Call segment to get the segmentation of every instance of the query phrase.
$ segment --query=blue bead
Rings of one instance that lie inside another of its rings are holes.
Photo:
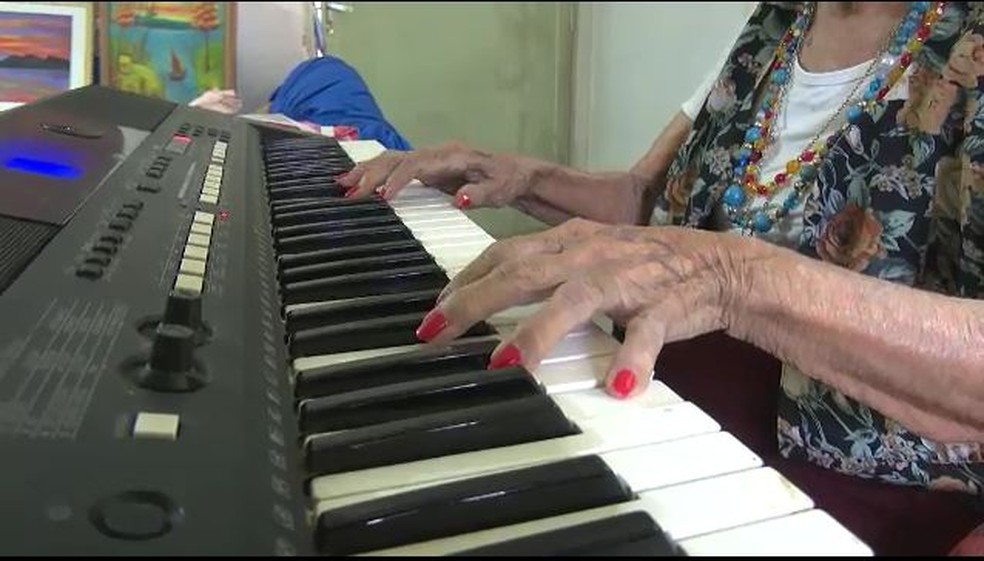
[[[750,158],[751,154],[750,150],[746,148],[743,148],[738,151],[737,156],[738,161],[746,161]]]
[[[743,189],[738,185],[731,185],[726,190],[723,195],[722,199],[725,204],[731,207],[739,207],[745,202],[745,194]]]
[[[791,211],[797,205],[798,199],[795,194],[792,194],[786,198],[783,203],[782,207],[787,211]]]
[[[745,140],[749,142],[753,142],[760,138],[760,129],[753,127],[746,130]]]
[[[914,8],[921,11],[927,11],[930,6],[930,2],[924,1],[920,1],[918,2],[914,2],[913,5]]]
[[[760,233],[765,233],[772,229],[773,225],[772,220],[768,216],[763,213],[757,213],[753,221],[753,226],[754,230]]]
[[[893,44],[889,49],[889,53],[894,56],[897,56],[901,54],[902,50],[902,45],[897,44]]]
[[[854,105],[850,107],[846,111],[847,118],[850,123],[855,123],[862,117],[863,113],[862,109],[858,105]]]
[[[776,69],[773,74],[771,78],[773,82],[779,84],[783,83],[787,80],[788,76],[786,70],[782,69]]]
[[[818,174],[818,171],[816,166],[812,164],[804,164],[800,167],[799,174],[800,178],[805,182],[808,183],[816,179]]]
[[[864,93],[862,97],[863,101],[873,101],[874,97],[878,94],[872,92],[869,90]]]

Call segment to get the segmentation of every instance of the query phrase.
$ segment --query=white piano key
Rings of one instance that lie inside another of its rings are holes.
[[[483,231],[477,231],[460,228],[450,228],[424,232],[415,233],[414,237],[426,247],[429,245],[434,245],[438,242],[449,239],[455,240],[459,246],[462,241],[478,242],[486,240],[495,241],[488,234]]]
[[[581,360],[594,357],[604,357],[613,355],[618,350],[618,343],[610,336],[595,326],[587,326],[584,330],[573,332],[560,341],[540,364],[552,364],[556,363]],[[511,331],[511,327],[506,326],[499,332],[506,336]]]
[[[339,141],[340,146],[353,161],[357,163],[369,160],[376,157],[387,150],[380,142],[373,140],[352,140],[350,141]]]
[[[640,493],[638,500],[579,512],[442,539],[371,552],[367,555],[445,555],[535,534],[635,511],[647,511],[660,526],[672,539],[677,540],[805,511],[813,507],[813,501],[772,468],[764,467],[657,489]]]
[[[582,391],[599,387],[606,378],[612,359],[611,354],[606,356],[591,357],[578,360],[543,363],[531,372],[550,395]]]
[[[447,206],[436,205],[425,207],[414,207],[394,208],[393,212],[405,222],[414,223],[418,221],[426,222],[451,218],[455,219],[460,218],[468,219],[466,215],[460,210]]]
[[[390,347],[369,349],[332,354],[310,356],[294,359],[292,363],[295,373],[320,367],[337,365],[365,359],[390,356],[416,351],[427,347],[426,343],[415,344]],[[499,341],[498,337],[494,335],[463,338],[459,341]]]
[[[655,381],[642,393],[630,400],[619,400],[609,395],[600,388],[577,392],[572,392],[552,395],[553,400],[560,408],[566,417],[578,423],[608,415],[618,415],[632,411],[643,413],[649,410],[656,410],[670,405],[685,402],[680,396],[662,382]]]
[[[681,439],[620,450],[599,455],[607,465],[636,493],[710,477],[761,467],[761,459],[729,433],[715,432]],[[375,499],[460,480],[468,477],[458,477],[437,483],[387,489],[318,502],[316,506],[317,513]]]
[[[383,489],[441,481],[449,478],[477,475],[577,456],[600,453],[718,431],[720,427],[716,422],[692,403],[684,402],[655,409],[629,410],[621,414],[600,416],[577,424],[582,432],[577,435],[405,463],[317,477],[311,480],[311,495],[318,500],[325,500]]]
[[[691,556],[866,556],[873,556],[875,552],[827,513],[818,509],[808,511],[682,540],[680,546]]]

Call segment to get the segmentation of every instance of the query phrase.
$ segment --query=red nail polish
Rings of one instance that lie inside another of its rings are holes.
[[[515,366],[521,363],[522,359],[519,349],[513,344],[509,344],[491,357],[487,368],[491,370]]]
[[[612,389],[618,398],[624,398],[628,396],[634,388],[636,384],[636,376],[631,370],[623,369],[617,373],[612,383]]]
[[[440,310],[436,309],[427,314],[416,331],[417,338],[425,342],[429,341],[435,337],[447,327],[447,319]]]
[[[470,207],[472,203],[470,197],[466,194],[462,193],[458,193],[455,198],[455,206],[461,209],[466,209]]]

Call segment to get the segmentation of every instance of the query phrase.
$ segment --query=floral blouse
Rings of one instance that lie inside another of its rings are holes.
[[[886,280],[968,298],[984,298],[984,32],[984,3],[949,2],[908,73],[908,96],[881,102],[876,110],[842,135],[823,161],[818,180],[806,200],[796,247],[804,254]],[[786,364],[782,376],[778,423],[779,451],[786,457],[804,459],[840,472],[894,483],[964,491],[981,496],[984,488],[984,446],[980,443],[937,443],[918,436],[895,421]],[[709,227],[715,208],[731,177],[730,155],[738,149],[757,106],[756,88],[771,62],[777,43],[802,6],[798,3],[761,3],[738,39],[689,136],[669,170],[667,185],[654,209],[653,222]]]

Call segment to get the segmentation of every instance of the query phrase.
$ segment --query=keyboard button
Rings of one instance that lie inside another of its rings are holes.
[[[111,220],[108,225],[108,228],[120,232],[125,232],[129,230],[132,226],[132,220],[125,218],[117,218]]]
[[[104,272],[104,267],[91,263],[85,263],[76,267],[76,275],[80,277],[95,280],[101,278]]]
[[[104,254],[90,254],[84,259],[85,263],[101,266],[99,267],[107,267],[111,262],[111,258]]]

